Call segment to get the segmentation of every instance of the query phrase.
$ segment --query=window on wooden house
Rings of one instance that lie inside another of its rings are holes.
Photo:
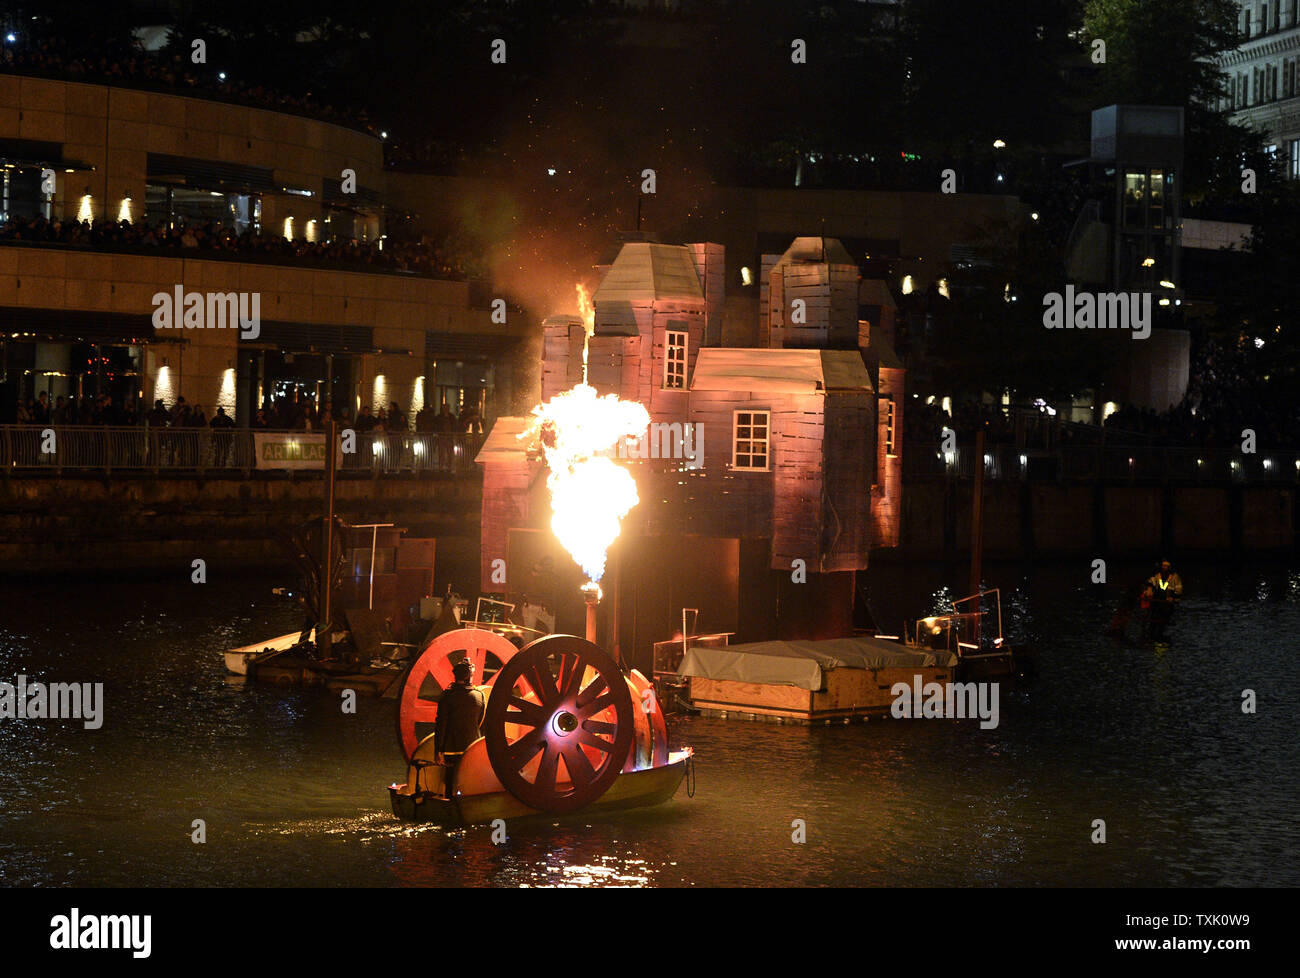
[[[733,442],[733,468],[738,470],[765,471],[770,468],[770,411],[734,411]]]
[[[686,385],[686,374],[688,335],[687,331],[667,330],[665,339],[664,378],[663,385],[665,389],[684,389]]]
[[[882,409],[884,416],[884,426],[885,452],[888,457],[896,457],[896,406],[892,398],[882,401]]]

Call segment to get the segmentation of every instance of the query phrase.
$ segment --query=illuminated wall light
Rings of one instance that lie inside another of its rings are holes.
[[[317,240],[317,222],[314,218],[307,221],[306,230],[306,240],[311,243],[315,243]]]
[[[124,221],[130,223],[133,221],[132,212],[132,197],[128,194],[121,199],[118,212],[117,219],[119,223]]]
[[[377,374],[374,379],[372,387],[372,408],[376,413],[380,410],[386,408],[388,404],[387,391],[386,376],[382,374]]]
[[[952,405],[950,397],[945,396],[942,400],[941,405],[943,411],[951,416],[952,410]]]
[[[235,411],[236,399],[236,377],[234,368],[228,368],[221,374],[221,383],[216,405],[225,408],[227,415],[233,419]]]
[[[909,274],[904,276],[901,287],[902,289],[902,294],[907,295],[912,294],[914,287],[913,277]]]
[[[285,240],[292,241],[294,236],[293,216],[286,216],[283,222],[283,236]]]
[[[166,359],[157,370],[154,385],[154,398],[163,400],[164,404],[168,406],[174,403],[176,395],[174,384]]]
[[[741,270],[742,285],[748,286],[753,284],[751,269],[747,266],[743,266]]]
[[[1142,263],[1142,267],[1153,267],[1156,263],[1154,257],[1146,257]]]
[[[946,298],[950,298],[947,278],[941,278],[938,282],[937,286],[939,294]]]
[[[413,385],[408,415],[411,420],[425,407],[425,377],[422,375],[417,377]]]
[[[77,222],[89,222],[93,221],[92,194],[86,193],[81,198],[77,218]]]
[[[1116,402],[1108,401],[1103,406],[1103,420],[1104,420],[1119,410],[1119,406]]]

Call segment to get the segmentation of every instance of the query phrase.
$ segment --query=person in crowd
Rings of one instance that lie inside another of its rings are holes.
[[[396,401],[391,401],[388,413],[388,430],[399,431],[404,431],[409,429],[409,423],[407,418]]]
[[[165,406],[162,399],[156,399],[153,408],[146,414],[146,422],[150,427],[159,428],[168,427],[171,423],[172,416]]]

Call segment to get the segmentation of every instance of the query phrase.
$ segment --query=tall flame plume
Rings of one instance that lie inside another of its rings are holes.
[[[585,382],[533,409],[533,422],[520,438],[539,445],[549,469],[547,484],[552,498],[552,532],[592,581],[598,584],[604,573],[608,548],[620,533],[621,521],[639,501],[636,484],[630,473],[608,456],[622,439],[645,431],[650,417],[642,404],[620,400],[615,394],[601,396]]]

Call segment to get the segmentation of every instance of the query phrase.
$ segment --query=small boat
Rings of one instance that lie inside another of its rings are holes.
[[[404,680],[399,694],[398,735],[409,773],[405,783],[388,786],[392,811],[400,820],[456,826],[543,815],[553,816],[660,804],[672,798],[692,768],[693,752],[689,747],[669,752],[666,720],[650,682],[635,669],[625,675],[614,660],[592,642],[569,635],[547,635],[519,649],[503,634],[478,628],[466,628],[437,636],[416,660]],[[453,681],[453,664],[468,658],[479,690],[487,696],[480,737],[468,746],[455,769],[452,795],[446,792],[447,769],[438,762],[433,728],[442,691]]]
[[[250,663],[264,662],[298,645],[303,633],[296,631],[262,642],[227,650],[224,654],[225,665],[228,672],[238,676],[247,676]],[[314,643],[315,631],[311,629],[306,641]]]
[[[470,795],[458,792],[452,800],[433,792],[412,792],[407,785],[392,784],[389,788],[393,812],[402,821],[429,822],[449,827],[489,823],[497,818],[510,820],[546,814],[526,805],[504,790]],[[681,785],[694,753],[688,748],[671,753],[667,765],[621,774],[600,799],[584,808],[583,812],[604,812],[628,808],[658,805],[671,799]]]

